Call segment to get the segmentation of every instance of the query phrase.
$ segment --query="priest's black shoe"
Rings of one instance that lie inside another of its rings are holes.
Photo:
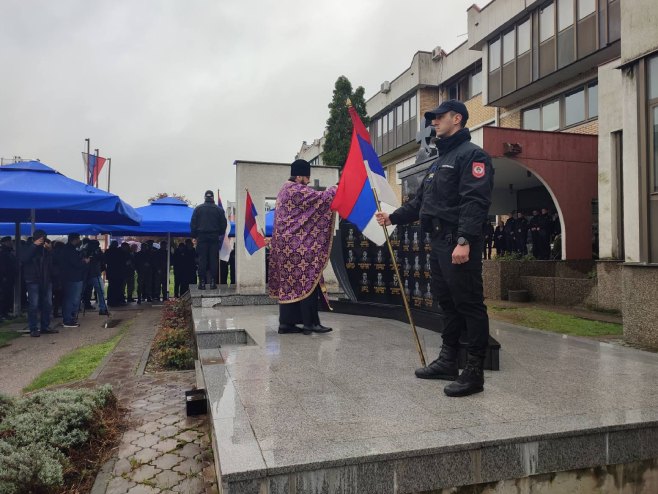
[[[416,377],[423,379],[431,379],[454,380],[459,376],[458,361],[458,349],[444,345],[443,345],[438,358],[425,367],[417,369],[415,372]]]
[[[332,328],[323,326],[319,324],[310,325],[310,326],[304,325],[303,330],[304,334],[310,334],[311,332],[322,333],[326,333],[332,331]]]
[[[300,328],[294,325],[286,324],[280,324],[278,329],[278,333],[281,334],[285,334],[300,333],[303,331],[302,328]]]
[[[484,357],[469,354],[466,366],[459,377],[455,381],[444,388],[445,395],[452,397],[460,397],[482,392],[484,383],[483,371]]]

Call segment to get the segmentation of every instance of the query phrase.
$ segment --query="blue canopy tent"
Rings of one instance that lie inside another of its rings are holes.
[[[14,222],[19,223],[36,221],[50,223],[74,223],[138,225],[141,218],[135,210],[116,195],[66,177],[45,164],[35,161],[29,161],[0,166],[0,222]]]
[[[138,226],[100,225],[102,231],[113,235],[130,236],[167,235],[168,242],[167,259],[167,291],[169,286],[171,237],[187,237],[191,236],[190,223],[194,209],[188,206],[186,202],[173,197],[165,197],[152,202],[148,205],[136,209],[143,219]]]
[[[115,195],[66,177],[52,168],[38,161],[29,161],[0,166],[0,222],[15,222],[15,237],[21,236],[20,223],[35,223],[35,221],[50,223],[86,223],[90,224],[107,223],[132,225],[139,224],[141,217],[134,209]],[[16,285],[14,308],[15,312],[20,311],[20,270]],[[17,258],[19,257],[20,242],[16,242]]]
[[[68,223],[42,223],[38,222],[34,224],[34,229],[41,229],[45,231],[50,235],[66,235],[73,232],[83,235],[99,235],[103,233],[99,225]],[[0,223],[0,236],[11,235],[15,235],[16,229],[15,223]],[[30,236],[32,233],[32,223],[20,223],[20,236]]]

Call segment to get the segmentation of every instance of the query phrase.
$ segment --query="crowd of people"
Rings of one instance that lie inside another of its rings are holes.
[[[22,271],[21,288],[22,306],[27,306],[29,328],[31,336],[59,332],[51,327],[52,319],[61,317],[63,327],[79,327],[78,316],[80,311],[97,310],[100,315],[109,315],[109,308],[135,303],[164,301],[168,298],[167,275],[167,242],[156,243],[152,240],[141,243],[112,241],[107,249],[103,251],[98,240],[85,238],[76,233],[69,234],[66,242],[50,240],[44,230],[37,230],[26,240],[21,240],[20,264],[17,260],[14,240],[9,235],[0,239],[0,320],[10,318],[14,308],[14,292],[19,266]],[[192,240],[186,239],[170,251],[170,263],[173,268],[174,278],[173,296],[178,297],[187,292],[190,286],[197,282],[198,255]],[[225,282],[227,276],[223,273],[221,280]]]
[[[560,221],[557,213],[551,214],[547,207],[540,210],[534,209],[530,217],[520,211],[512,211],[506,221],[500,220],[494,229],[492,222],[486,221],[483,226],[483,236],[485,240],[484,259],[492,259],[492,249],[495,249],[496,255],[501,256],[512,254],[523,256],[530,254],[536,259],[543,260],[553,259],[551,246],[561,231]]]

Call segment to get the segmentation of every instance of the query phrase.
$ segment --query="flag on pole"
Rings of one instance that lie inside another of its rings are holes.
[[[378,245],[383,245],[385,241],[385,235],[382,228],[376,221],[375,214],[378,210],[372,189],[376,189],[382,210],[390,213],[399,207],[399,202],[396,195],[387,181],[384,170],[371,144],[369,135],[354,108],[350,106],[348,110],[353,123],[352,141],[336,194],[330,209],[337,211],[341,217],[353,223],[365,236]],[[393,230],[395,226],[389,226],[389,232]]]
[[[231,227],[230,221],[227,221],[227,225],[225,233],[223,237],[222,245],[221,245],[219,254],[220,260],[228,262],[230,257],[231,251],[233,250],[234,240],[233,238],[229,238]]]
[[[245,219],[244,236],[245,248],[250,256],[254,254],[257,251],[265,246],[265,238],[259,230],[256,220],[257,212],[250,195],[247,190],[246,196]]]
[[[97,188],[98,182],[98,178],[103,167],[107,159],[99,156],[82,152],[82,156],[86,167],[87,173],[87,179],[86,183],[89,185],[96,186]]]
[[[220,208],[224,209],[223,206],[220,195],[219,189],[218,188],[217,199],[217,204]]]

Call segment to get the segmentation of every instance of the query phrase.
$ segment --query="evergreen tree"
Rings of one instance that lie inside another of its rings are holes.
[[[326,136],[323,153],[323,160],[326,165],[338,166],[343,167],[349,150],[352,131],[352,123],[348,113],[346,102],[348,97],[366,127],[369,123],[364,96],[365,90],[361,85],[353,92],[351,82],[344,76],[340,76],[336,81],[331,102],[328,106],[330,110],[330,115],[327,121]]]

